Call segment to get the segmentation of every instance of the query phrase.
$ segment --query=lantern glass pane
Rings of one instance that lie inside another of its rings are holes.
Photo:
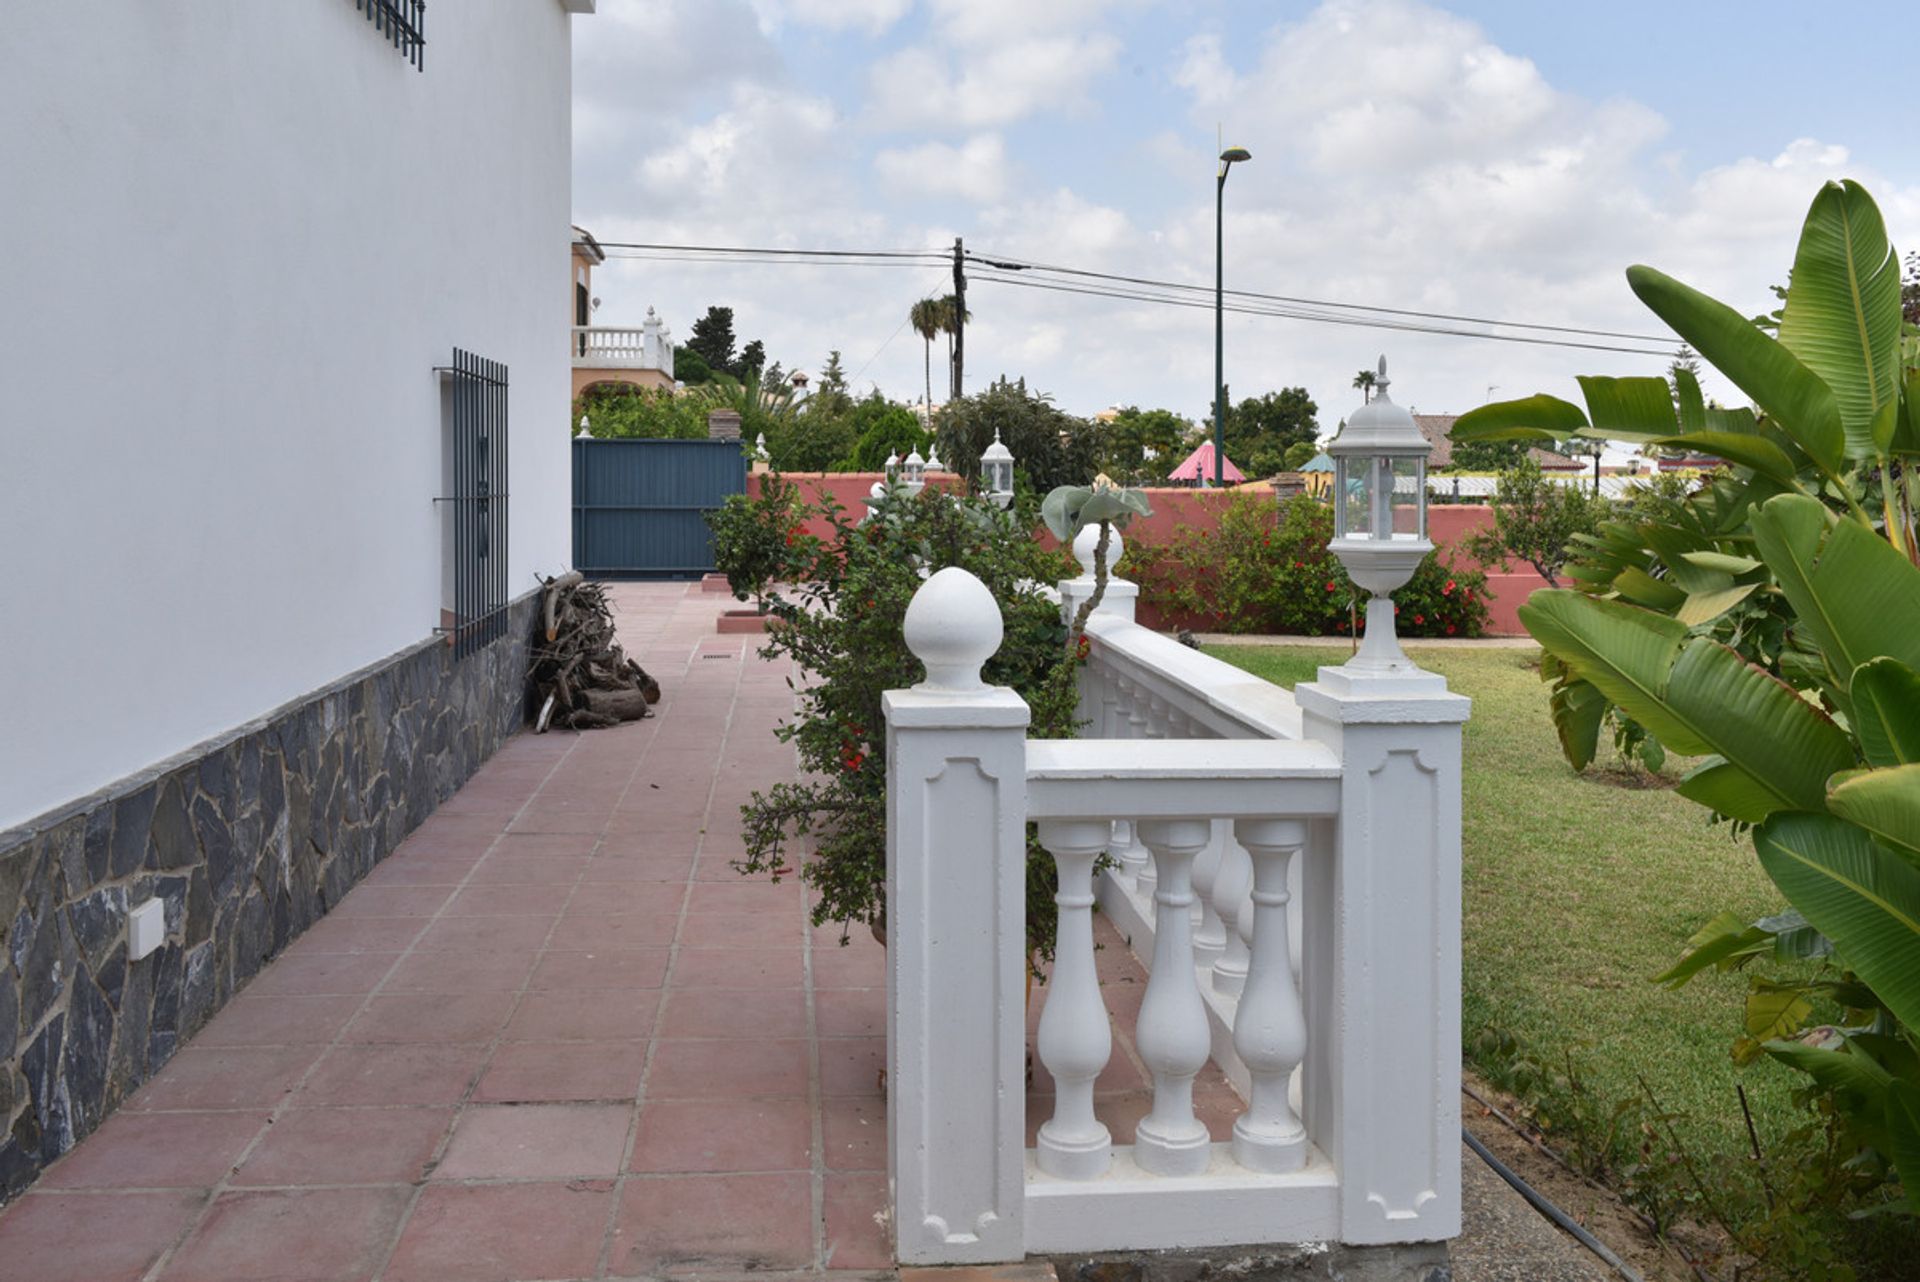
[[[1380,460],[1391,487],[1391,528],[1393,537],[1407,539],[1425,538],[1425,459],[1420,457],[1401,457]]]
[[[1376,529],[1371,492],[1375,460],[1368,457],[1345,457],[1336,461],[1336,506],[1337,536],[1347,538],[1372,538]]]
[[[988,464],[988,484],[990,492],[1003,493],[1010,492],[1012,488],[1011,463],[1004,461],[994,461]]]

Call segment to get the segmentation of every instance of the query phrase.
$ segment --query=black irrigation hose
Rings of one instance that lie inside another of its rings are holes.
[[[1503,1163],[1463,1126],[1461,1132],[1463,1140],[1497,1174],[1524,1197],[1533,1207],[1571,1235],[1630,1282],[1644,1282],[1641,1276],[1590,1233]]]

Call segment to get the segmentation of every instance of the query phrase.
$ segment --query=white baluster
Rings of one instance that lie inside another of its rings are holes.
[[[1147,738],[1147,697],[1141,686],[1123,675],[1117,682],[1122,693],[1121,708],[1126,728],[1122,737],[1135,740]],[[1150,894],[1156,882],[1156,869],[1140,839],[1137,823],[1129,823],[1129,847],[1121,857],[1124,865],[1133,872],[1137,889]]]
[[[1169,721],[1171,709],[1167,701],[1157,695],[1149,693],[1147,697],[1147,717],[1146,738],[1154,740],[1163,740],[1169,738]]]
[[[1109,672],[1106,704],[1109,710],[1106,738],[1127,739],[1141,737],[1131,715],[1134,686],[1130,680],[1116,672]],[[1121,863],[1121,871],[1131,876],[1137,884],[1150,868],[1146,851],[1138,842],[1134,824],[1128,820],[1120,820],[1113,823],[1114,840],[1109,852]]]
[[[1224,839],[1219,870],[1216,877],[1211,904],[1223,924],[1223,952],[1213,965],[1212,981],[1215,991],[1237,997],[1244,989],[1249,970],[1250,954],[1247,934],[1238,929],[1242,906],[1247,903],[1253,880],[1253,869],[1249,856],[1237,841],[1230,838]]]
[[[1212,827],[1208,820],[1153,820],[1136,825],[1158,868],[1154,961],[1138,1019],[1135,1042],[1154,1079],[1153,1111],[1136,1127],[1135,1160],[1145,1170],[1166,1176],[1204,1173],[1210,1160],[1210,1135],[1193,1113],[1192,1089],[1195,1076],[1208,1060],[1210,1049],[1209,1025],[1193,966],[1190,914],[1193,899],[1190,883],[1191,860],[1207,845]]]
[[[1234,1025],[1234,1047],[1249,1071],[1252,1090],[1247,1111],[1235,1122],[1233,1144],[1234,1159],[1248,1169],[1266,1173],[1296,1170],[1305,1162],[1306,1132],[1289,1099],[1289,1080],[1306,1053],[1307,1031],[1300,998],[1293,979],[1287,928],[1289,862],[1306,840],[1306,824],[1299,820],[1237,820],[1236,836],[1251,858],[1254,870],[1254,928],[1251,966]]]
[[[1111,1135],[1094,1114],[1094,1083],[1111,1056],[1111,1031],[1096,972],[1092,917],[1092,868],[1096,857],[1106,848],[1111,828],[1102,822],[1046,820],[1038,824],[1040,843],[1054,856],[1058,869],[1058,929],[1054,965],[1038,1030],[1038,1056],[1055,1080],[1055,1106],[1052,1118],[1041,1126],[1037,1143],[1038,1164],[1044,1172],[1066,1179],[1095,1179],[1107,1171],[1111,1157]]]
[[[1206,848],[1195,859],[1192,871],[1192,882],[1196,895],[1195,934],[1193,944],[1196,965],[1203,971],[1209,971],[1224,950],[1226,943],[1226,931],[1212,904],[1212,897],[1218,872],[1221,868],[1226,825],[1216,821],[1212,825],[1212,836]]]

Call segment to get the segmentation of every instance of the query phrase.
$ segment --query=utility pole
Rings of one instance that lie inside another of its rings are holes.
[[[952,359],[950,399],[957,400],[963,395],[964,355],[964,329],[967,312],[965,300],[965,277],[963,269],[964,251],[963,240],[956,236],[953,252],[953,274],[955,305],[955,329]]]

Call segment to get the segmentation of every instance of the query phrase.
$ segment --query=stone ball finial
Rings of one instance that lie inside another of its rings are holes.
[[[987,688],[980,674],[981,667],[1000,647],[1004,633],[999,605],[979,578],[962,568],[949,566],[930,576],[915,594],[905,614],[903,632],[908,649],[925,665],[927,676],[916,688],[921,690],[960,693],[975,692]]]
[[[1080,564],[1083,578],[1090,580],[1094,577],[1094,563],[1099,534],[1098,523],[1090,523],[1083,526],[1074,539],[1071,548],[1072,554]],[[1124,553],[1124,542],[1118,526],[1112,528],[1107,555],[1107,566],[1110,576]]]

